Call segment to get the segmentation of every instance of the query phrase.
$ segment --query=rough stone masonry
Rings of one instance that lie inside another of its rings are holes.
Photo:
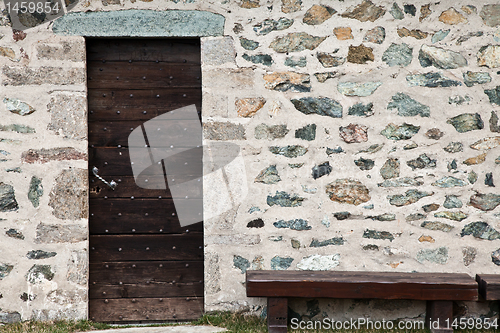
[[[202,40],[204,142],[227,141],[239,145],[245,162],[245,173],[235,172],[248,185],[248,195],[223,215],[205,220],[205,309],[266,313],[264,300],[245,298],[244,274],[248,269],[432,272],[496,273],[500,265],[500,82],[500,4],[494,1],[403,1],[217,0],[81,0],[74,9],[83,24],[72,31],[61,29],[69,15],[54,23],[46,22],[25,31],[13,31],[5,9],[0,16],[0,321],[71,319],[87,317],[88,225],[87,115],[84,36],[76,30],[92,30],[93,36],[105,36],[122,11],[132,9],[138,23],[146,13],[185,10],[216,13],[224,17],[224,30]],[[291,310],[295,317],[318,319],[324,318],[423,319],[425,303],[405,301],[309,300],[291,301]],[[455,315],[465,317],[498,316],[498,306],[493,303],[456,302]],[[219,192],[228,189],[215,185],[204,188],[204,207],[217,204]],[[85,18],[100,12],[101,25],[85,26]],[[167,36],[159,20],[157,36]],[[196,37],[197,25],[185,28]]]

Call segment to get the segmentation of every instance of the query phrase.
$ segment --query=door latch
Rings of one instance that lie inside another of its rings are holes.
[[[117,183],[113,180],[112,180],[109,182],[108,182],[100,176],[98,174],[98,168],[94,166],[92,170],[93,173],[95,177],[96,177],[107,185],[113,190],[115,190],[115,188],[117,185]]]

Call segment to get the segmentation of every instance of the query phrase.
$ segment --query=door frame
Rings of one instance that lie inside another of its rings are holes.
[[[55,35],[81,37],[106,38],[191,38],[195,37],[200,38],[201,48],[202,70],[205,57],[203,45],[205,38],[224,38],[225,17],[223,15],[201,10],[166,10],[162,11],[148,10],[122,10],[118,11],[96,12],[71,12],[56,20],[52,26],[52,30]],[[127,22],[117,29],[116,21]],[[143,22],[152,22],[151,26],[143,27]],[[85,90],[87,94],[88,87],[85,80]],[[88,294],[87,296],[87,318],[88,314]],[[87,267],[89,264],[89,258],[87,254]],[[86,119],[87,130],[88,134],[88,119]],[[203,76],[202,78],[202,95],[203,93]],[[86,47],[82,52],[86,55]],[[88,62],[85,58],[85,67]],[[87,287],[87,295],[89,290]]]

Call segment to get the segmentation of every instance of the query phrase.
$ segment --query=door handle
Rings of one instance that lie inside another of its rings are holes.
[[[96,177],[106,184],[107,185],[113,190],[115,190],[115,188],[117,185],[117,183],[113,180],[112,180],[109,182],[108,182],[100,176],[98,174],[98,168],[94,166],[92,170],[93,173],[95,177]]]

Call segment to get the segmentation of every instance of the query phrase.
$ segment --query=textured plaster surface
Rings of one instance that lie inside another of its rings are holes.
[[[59,109],[55,115],[48,112],[61,96],[86,97],[84,37],[57,35],[53,32],[92,36],[194,36],[200,32],[192,26],[158,26],[170,15],[165,10],[207,11],[224,30],[202,38],[204,143],[229,141],[239,147],[244,168],[226,168],[226,180],[204,187],[204,208],[225,207],[225,213],[205,219],[205,309],[260,312],[265,308],[265,300],[245,297],[244,269],[319,269],[368,271],[433,272],[497,273],[499,260],[491,257],[499,247],[500,214],[496,197],[476,195],[498,193],[500,147],[496,143],[498,124],[490,125],[491,111],[499,112],[498,77],[500,34],[495,16],[484,23],[480,12],[489,1],[440,1],[419,12],[428,2],[415,1],[416,15],[394,11],[393,1],[375,1],[369,13],[354,9],[361,1],[329,2],[335,13],[304,21],[305,14],[318,1],[167,1],[163,0],[110,2],[84,0],[63,20],[52,26],[47,23],[26,31],[24,40],[7,26],[0,26],[0,98],[19,99],[37,111],[24,107],[21,115],[8,110],[6,104],[0,102],[0,144],[0,175],[0,181],[13,187],[19,209],[2,213],[1,253],[0,307],[4,313],[19,313],[22,319],[86,318],[86,243],[87,221],[86,217],[63,220],[53,214],[49,195],[63,170],[88,168],[85,159],[55,158],[47,162],[24,163],[22,157],[26,151],[72,147],[85,156],[88,144],[79,126],[61,126]],[[340,319],[367,317],[375,319],[423,318],[424,302],[335,300],[294,300],[289,306],[300,315],[319,318],[325,314]],[[465,316],[497,315],[489,303],[457,302]],[[357,193],[341,187],[353,200],[332,200],[326,188],[339,182],[343,184],[356,184]],[[40,178],[44,192],[35,208],[28,196],[32,176]],[[335,110],[324,110],[310,105],[301,111],[291,100],[321,101]],[[374,43],[365,40],[365,33],[380,26],[385,29],[385,38]],[[468,218],[459,221],[433,215],[446,210],[465,213]],[[45,259],[27,259],[26,254],[36,249],[58,254]],[[67,290],[68,301],[64,306],[50,300],[57,290]],[[464,205],[460,208],[442,207],[449,195],[457,196]],[[58,226],[68,236],[62,240],[40,231],[54,230],[46,225]],[[273,180],[266,183],[254,179],[273,164]],[[362,87],[369,82],[382,82],[376,89],[360,89],[346,94],[342,87]],[[45,272],[45,277],[33,285],[25,275],[30,271]],[[333,29],[349,26],[352,39],[337,38]],[[485,72],[472,84],[464,83],[464,72]],[[68,109],[73,118],[85,122],[85,111]],[[362,169],[354,162],[361,159],[373,161],[373,167]],[[299,130],[316,125],[312,141]],[[120,28],[101,29],[111,22],[132,22]],[[32,127],[35,133],[20,133],[13,124]],[[145,32],[139,23],[146,17],[152,17]],[[380,172],[389,159],[397,159],[387,171]],[[93,23],[71,26],[72,19]],[[246,195],[237,198],[238,188],[247,188]],[[143,9],[139,16],[119,19]],[[393,135],[380,134],[387,127]],[[351,130],[342,137],[340,128]],[[402,206],[390,204],[394,197]],[[301,66],[287,66],[300,60]],[[348,113],[354,106],[361,111]],[[259,43],[243,42],[240,37]],[[222,203],[220,197],[233,198]]]

